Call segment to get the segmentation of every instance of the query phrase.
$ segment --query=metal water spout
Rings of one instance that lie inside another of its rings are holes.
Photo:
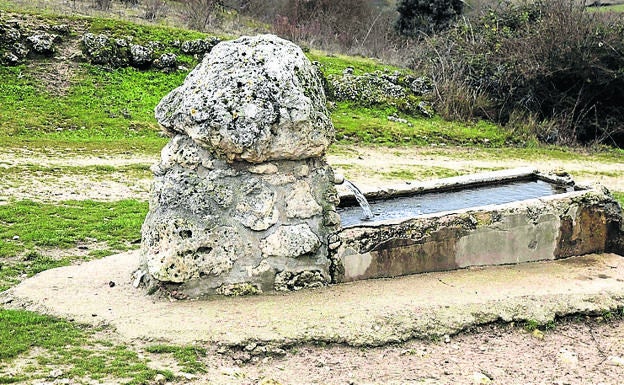
[[[345,178],[343,184],[353,193],[355,198],[359,204],[362,209],[363,213],[361,220],[365,221],[372,220],[373,216],[370,206],[365,196],[360,189],[348,180]]]

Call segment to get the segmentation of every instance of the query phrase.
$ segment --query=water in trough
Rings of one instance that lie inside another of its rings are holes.
[[[415,217],[421,215],[446,211],[496,204],[502,204],[552,195],[566,192],[565,188],[540,180],[522,180],[492,185],[463,188],[459,190],[436,192],[430,192],[369,202],[373,217],[369,219],[363,219],[362,208],[358,206],[341,207],[337,210],[341,218],[342,226],[347,227],[357,225],[364,225],[381,221]]]

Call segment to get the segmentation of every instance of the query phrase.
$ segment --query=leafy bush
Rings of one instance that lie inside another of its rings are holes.
[[[429,61],[415,62],[415,66],[426,65],[436,86],[437,111],[447,117],[469,119],[485,117],[503,124],[532,124],[543,141],[563,143],[589,143],[593,141],[624,145],[624,110],[622,106],[624,93],[624,17],[587,12],[584,8],[566,0],[551,0],[529,4],[508,3],[489,9],[472,22],[467,20],[448,31],[428,39],[421,54]]]

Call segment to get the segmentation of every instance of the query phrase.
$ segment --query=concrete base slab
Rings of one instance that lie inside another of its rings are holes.
[[[131,287],[131,274],[138,265],[140,256],[135,251],[77,265],[45,271],[0,295],[0,302],[6,308],[28,309],[93,325],[110,325],[125,338],[159,340],[182,344],[197,342],[214,343],[230,346],[246,346],[251,343],[275,347],[312,342],[342,343],[354,346],[374,346],[416,338],[427,338],[456,333],[472,326],[499,320],[506,321],[534,320],[544,324],[555,317],[579,313],[604,313],[624,306],[624,258],[614,254],[597,254],[561,260],[423,274],[389,279],[370,280],[299,292],[237,298],[218,297],[201,301],[177,301],[147,296],[143,290]]]

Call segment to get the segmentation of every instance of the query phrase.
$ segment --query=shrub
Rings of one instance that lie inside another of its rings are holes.
[[[365,37],[367,22],[371,19],[372,9],[368,0],[346,0],[338,2],[333,0],[294,0],[285,3],[274,20],[273,29],[276,33],[291,40],[327,45],[330,41],[338,43],[341,47],[349,48]]]
[[[399,16],[396,22],[395,27],[398,33],[407,36],[417,36],[423,33],[430,33],[446,29],[455,18],[463,13],[463,0],[400,0],[397,4],[397,9]]]
[[[112,0],[93,0],[94,6],[96,8],[102,10],[109,10],[111,6]]]
[[[489,9],[472,22],[467,20],[444,33],[427,39],[423,54],[428,60],[419,63],[427,65],[436,86],[437,110],[448,117],[468,119],[485,116],[502,124],[523,121],[536,125],[537,134],[545,141],[564,143],[576,142],[585,143],[596,141],[620,145],[624,144],[624,111],[621,107],[624,99],[624,42],[621,37],[624,31],[624,20],[622,16],[589,13],[582,7],[566,0],[552,0],[528,4],[509,3]]]

